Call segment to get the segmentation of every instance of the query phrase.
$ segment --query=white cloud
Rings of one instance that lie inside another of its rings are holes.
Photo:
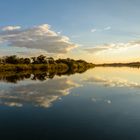
[[[58,31],[57,34],[62,34],[62,31]]]
[[[111,28],[112,27],[108,26],[103,29],[105,30],[110,30]]]
[[[71,42],[68,37],[62,35],[50,29],[51,28],[50,25],[46,24],[42,24],[44,25],[35,26],[30,28],[24,29],[20,28],[20,26],[8,26],[3,28],[0,33],[0,43],[7,43],[9,46],[20,47],[22,48],[23,47],[34,49],[41,49],[46,51],[49,53],[66,53],[72,49],[77,47],[77,45]],[[19,29],[21,30],[16,30]]]
[[[4,27],[0,30],[5,31],[10,31],[17,30],[21,28],[20,26],[8,26]]]
[[[126,49],[126,50],[133,47],[139,47],[140,45],[140,41],[139,40],[137,41],[133,41],[126,43],[117,43],[105,44],[93,47],[84,49],[85,52],[86,50],[86,52],[95,54],[103,52],[110,50],[122,50]]]
[[[108,26],[102,29],[97,29],[95,28],[91,29],[92,34],[93,33],[97,32],[101,32],[109,30],[111,30],[111,26]]]
[[[87,48],[83,50],[87,52],[89,53],[96,54],[99,52],[101,52],[107,50],[107,48],[105,47],[95,47],[91,48]]]
[[[97,31],[97,29],[91,29],[92,34],[93,33]]]

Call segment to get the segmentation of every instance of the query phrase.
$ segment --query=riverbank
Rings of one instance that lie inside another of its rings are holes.
[[[87,61],[81,60],[76,60],[68,58],[64,59],[60,59],[54,60],[55,59],[51,57],[47,57],[43,55],[37,56],[39,57],[24,58],[18,57],[15,55],[11,56],[7,56],[0,58],[0,72],[7,71],[18,71],[37,70],[41,70],[55,72],[55,71],[64,73],[70,71],[77,72],[82,72],[90,68],[94,67],[94,64],[86,62]]]
[[[69,65],[68,65],[64,63],[56,63],[54,64],[0,64],[0,72],[14,71],[18,72],[23,71],[33,71],[38,70],[51,72],[60,73],[68,73],[69,71],[74,73],[76,72],[80,72],[78,73],[85,71],[90,68],[94,67],[94,65],[90,63],[83,64],[81,63],[76,63]]]
[[[95,67],[129,67],[140,68],[140,62],[132,62],[128,63],[109,63],[99,64],[95,64]]]

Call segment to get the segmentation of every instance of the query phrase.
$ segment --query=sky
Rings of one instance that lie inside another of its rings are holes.
[[[58,0],[1,0],[0,3],[0,56],[8,55],[12,55],[14,54],[27,57],[36,55],[44,54],[49,56],[66,58],[68,57],[76,59],[84,59],[90,62],[96,63],[115,62],[121,62],[140,61],[140,30],[139,26],[140,20],[139,16],[140,14],[140,0]]]

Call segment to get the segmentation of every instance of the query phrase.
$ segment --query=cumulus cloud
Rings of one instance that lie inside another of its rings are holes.
[[[10,46],[19,47],[24,48],[22,47],[33,49],[41,49],[46,51],[49,53],[62,53],[62,54],[66,53],[72,49],[77,47],[77,45],[71,42],[69,38],[67,36],[63,36],[59,33],[56,32],[52,30],[51,29],[50,25],[47,24],[43,24],[43,25],[36,26],[29,28],[24,29],[19,26],[8,26],[1,29],[0,36],[0,43],[6,43]]]
[[[18,30],[22,27],[18,26],[8,26],[4,27],[0,30],[5,31],[9,31]]]
[[[7,47],[3,46],[5,47],[0,47],[0,57],[11,55],[16,55],[22,57],[28,57],[37,56],[42,54],[52,56],[53,58],[53,55],[58,56],[55,54],[48,54],[45,50],[37,49],[29,49],[25,48],[13,47]]]
[[[84,49],[84,51],[88,52],[89,53],[98,54],[96,53],[104,52],[110,50],[120,50],[124,49],[122,50],[127,49],[134,47],[139,47],[140,45],[140,41],[139,40],[137,41],[133,41],[126,43],[116,43],[106,44],[100,45],[93,47]]]

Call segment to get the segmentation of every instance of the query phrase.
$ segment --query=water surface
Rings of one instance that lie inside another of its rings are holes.
[[[46,140],[58,140],[56,139],[65,140],[105,140],[140,140],[140,134],[139,132],[140,128],[140,70],[136,68],[103,68],[99,67],[91,69],[84,73],[80,74],[74,74],[69,76],[65,75],[49,77],[42,73],[38,74],[16,74],[12,75],[8,74],[4,74],[0,76],[1,81],[0,82],[0,138],[5,140],[14,139],[23,140],[21,139]]]

